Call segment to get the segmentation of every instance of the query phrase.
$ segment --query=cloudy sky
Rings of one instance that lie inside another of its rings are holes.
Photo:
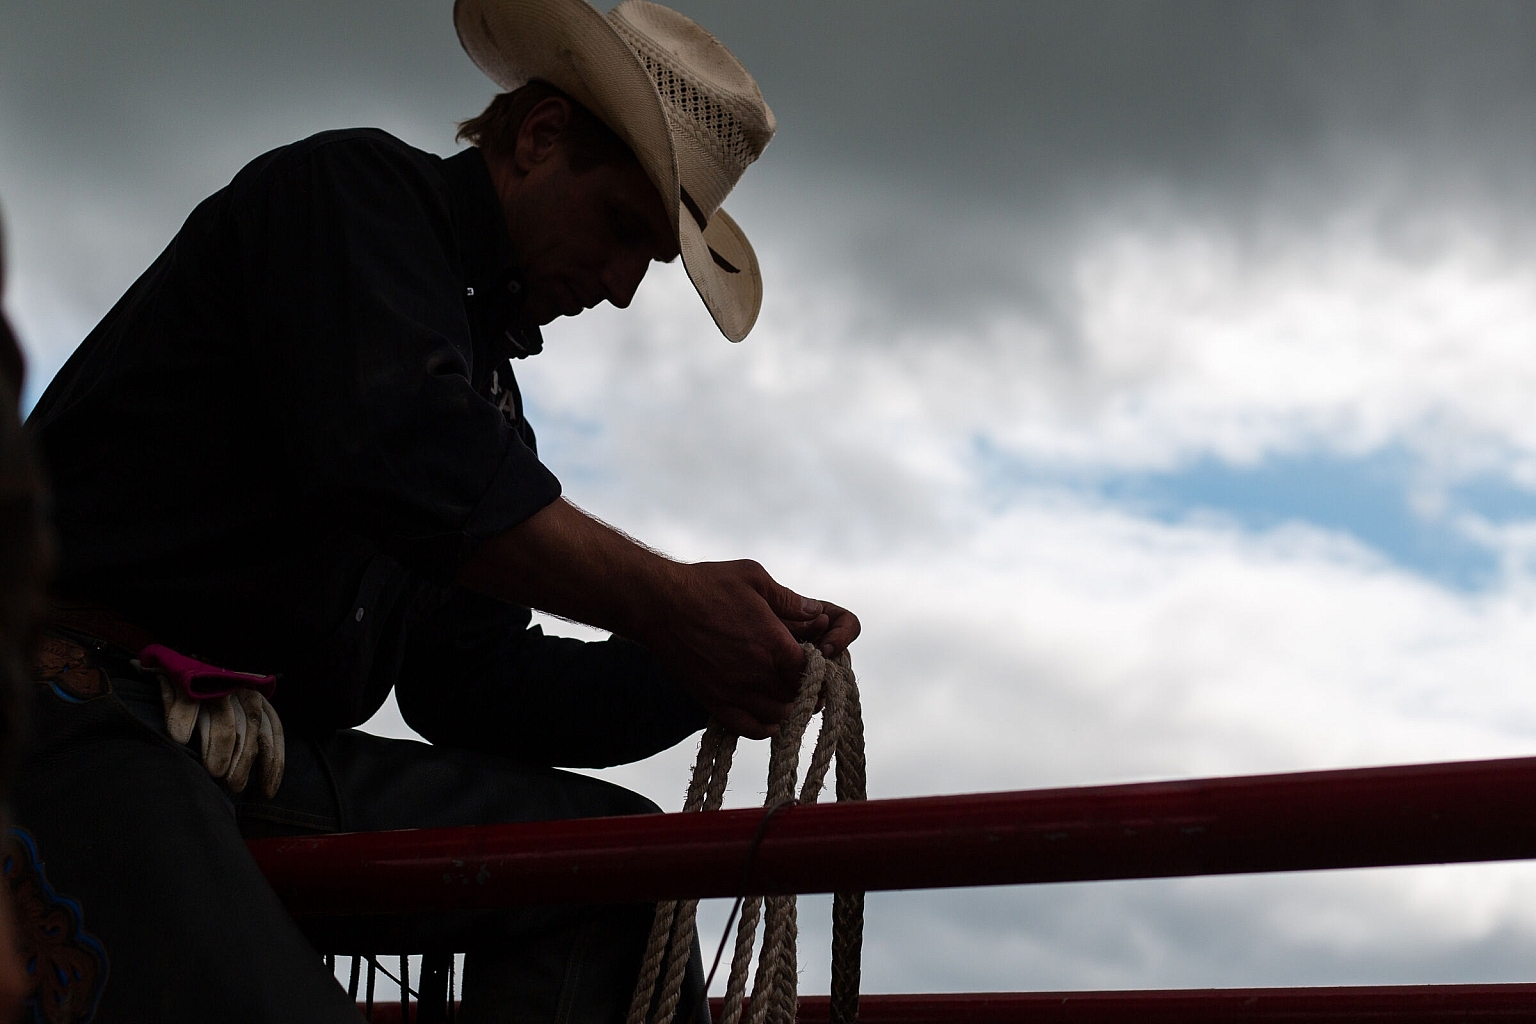
[[[757,557],[789,585],[851,605],[866,623],[854,656],[865,694],[873,795],[895,796],[1522,754],[1536,750],[1536,124],[1536,9],[1524,3],[738,3],[678,4],[717,33],[756,73],[782,129],[728,205],[757,243],[768,289],[760,325],[740,347],[719,339],[678,267],[658,267],[629,311],[599,310],[549,328],[546,354],[518,368],[546,458],[577,502],[680,558]],[[7,306],[32,354],[33,393],[166,242],[190,208],[260,151],[326,128],[371,124],[448,154],[455,120],[476,112],[494,91],[457,49],[446,3],[405,0],[178,2],[171,0],[0,0],[0,186],[14,276]],[[881,895],[870,900],[867,991],[1529,980],[1536,957],[1536,872],[1523,864]],[[680,805],[690,749],[607,773],[671,807]],[[824,902],[805,901],[805,990],[826,991]],[[732,802],[761,800],[761,759],[739,767]],[[724,908],[708,907],[704,935],[717,934]]]

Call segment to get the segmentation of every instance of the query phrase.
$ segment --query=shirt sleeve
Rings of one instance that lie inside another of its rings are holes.
[[[232,185],[232,216],[241,265],[249,371],[266,403],[267,426],[297,492],[316,513],[356,529],[405,564],[441,585],[450,583],[469,554],[486,539],[518,524],[560,496],[560,484],[490,401],[471,385],[472,340],[450,206],[430,160],[379,132],[298,145],[246,170]]]
[[[457,587],[443,606],[411,632],[395,691],[405,722],[433,743],[493,753],[521,763],[545,766],[598,768],[633,762],[672,747],[707,724],[707,711],[681,688],[648,649],[620,637],[594,642],[545,635],[539,626],[529,626],[529,610]]]

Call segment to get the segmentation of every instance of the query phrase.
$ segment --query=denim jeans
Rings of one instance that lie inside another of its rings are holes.
[[[654,803],[600,780],[548,768],[523,766],[494,756],[344,730],[320,736],[288,735],[284,784],[270,802],[251,792],[234,797],[203,768],[194,751],[166,735],[157,683],[126,668],[111,673],[110,691],[85,697],[55,683],[38,685],[33,704],[32,742],[15,787],[15,819],[33,837],[51,888],[79,903],[83,927],[106,949],[106,984],[95,1020],[103,1022],[317,1024],[359,1020],[355,1005],[324,966],[320,952],[394,954],[446,950],[467,953],[459,1021],[528,1024],[610,1024],[624,1018],[653,913],[651,905],[518,909],[324,922],[303,931],[287,913],[247,853],[246,838],[337,831],[372,831],[656,812]],[[678,1020],[709,1024],[699,952],[695,944]]]

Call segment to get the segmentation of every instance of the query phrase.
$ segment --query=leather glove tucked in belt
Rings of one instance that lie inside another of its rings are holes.
[[[168,734],[178,743],[189,743],[195,731],[200,737],[201,758],[206,769],[236,794],[245,791],[254,769],[264,798],[272,799],[281,783],[285,765],[285,741],[279,716],[267,699],[276,683],[275,677],[238,672],[212,666],[158,644],[145,645],[134,665],[159,677]]]
[[[195,730],[200,737],[201,759],[210,774],[223,781],[234,794],[244,791],[254,770],[264,798],[271,799],[280,786],[285,766],[285,746],[282,726],[276,711],[263,695],[253,689],[242,687],[229,694],[203,699],[191,698],[162,676],[160,682],[168,732],[177,743],[188,743]]]

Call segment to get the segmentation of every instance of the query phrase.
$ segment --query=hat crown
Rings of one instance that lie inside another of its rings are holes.
[[[608,23],[631,48],[654,83],[674,139],[679,183],[698,212],[707,221],[718,209],[749,165],[759,157],[776,131],[776,120],[754,79],[737,58],[709,32],[682,14],[647,0],[625,0],[607,14]]]

